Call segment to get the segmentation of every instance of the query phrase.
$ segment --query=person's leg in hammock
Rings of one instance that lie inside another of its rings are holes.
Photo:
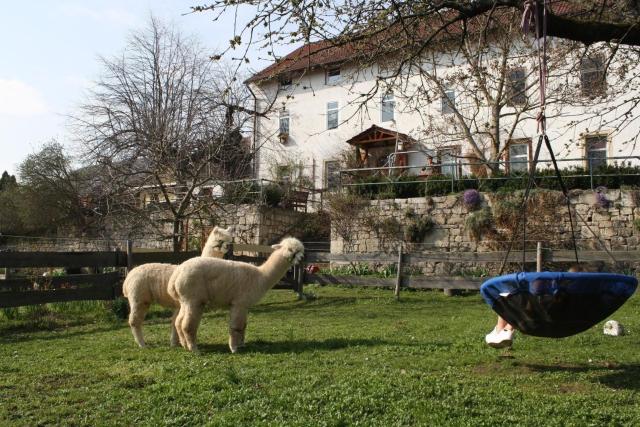
[[[498,317],[497,324],[491,332],[485,336],[485,340],[488,345],[495,348],[499,348],[510,347],[513,342],[514,329],[506,320],[499,316]]]

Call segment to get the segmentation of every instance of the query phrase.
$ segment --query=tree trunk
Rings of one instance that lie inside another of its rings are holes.
[[[181,220],[177,218],[173,220],[173,231],[172,242],[173,252],[180,252],[182,239],[182,232],[181,234],[182,228],[182,222]]]

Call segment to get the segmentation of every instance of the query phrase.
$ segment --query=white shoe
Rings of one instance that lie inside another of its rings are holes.
[[[485,340],[488,345],[494,348],[500,348],[511,347],[513,340],[514,329],[506,329],[498,330],[494,328],[490,333],[485,336]]]

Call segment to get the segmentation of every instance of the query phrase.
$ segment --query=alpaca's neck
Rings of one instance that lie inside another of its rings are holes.
[[[266,292],[277,284],[286,273],[292,264],[284,258],[279,252],[274,252],[259,268],[262,278],[260,286],[264,292]]]
[[[205,257],[222,258],[225,254],[212,246],[205,246],[202,251],[201,257]]]

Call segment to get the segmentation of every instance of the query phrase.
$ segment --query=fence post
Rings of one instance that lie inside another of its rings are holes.
[[[305,272],[303,261],[302,261],[295,267],[297,268],[293,271],[296,273],[294,277],[296,278],[296,292],[298,293],[298,297],[301,298],[303,297],[303,288]]]
[[[126,242],[126,247],[127,253],[126,251],[127,257],[127,273],[132,269],[133,265],[133,241],[128,239]]]
[[[395,288],[394,294],[396,299],[399,299],[400,295],[400,291],[402,279],[402,258],[403,254],[402,245],[400,245],[398,249],[398,253],[397,272]]]
[[[592,160],[589,156],[588,161],[589,172],[590,178],[590,182],[591,190],[594,190],[593,175]]]
[[[537,273],[542,271],[543,257],[543,253],[542,242],[537,242],[536,253],[536,269]]]

